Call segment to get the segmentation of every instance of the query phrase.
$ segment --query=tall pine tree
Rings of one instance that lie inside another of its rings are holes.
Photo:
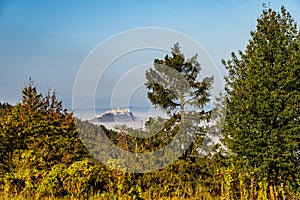
[[[264,9],[262,15],[258,18],[257,23],[256,30],[251,33],[252,38],[250,39],[245,51],[239,51],[239,56],[232,52],[232,59],[228,61],[222,61],[230,74],[226,77],[227,85],[227,109],[226,120],[224,130],[224,141],[228,149],[232,154],[235,162],[244,172],[254,172],[258,177],[268,181],[270,198],[275,199],[274,186],[284,182],[289,178],[290,179],[299,172],[300,162],[300,73],[300,36],[296,24],[289,13],[282,7],[280,12],[276,12],[269,8]]]
[[[165,125],[167,129],[176,130],[172,132],[177,132],[177,128],[188,137],[192,136],[193,143],[186,152],[186,155],[199,153],[196,149],[201,145],[206,126],[200,125],[202,120],[209,120],[210,116],[210,111],[206,111],[205,106],[210,102],[210,91],[213,81],[213,77],[206,77],[201,81],[198,80],[201,72],[201,68],[196,55],[190,58],[186,59],[184,55],[181,51],[178,43],[175,43],[173,48],[171,50],[172,56],[167,55],[162,59],[154,59],[154,67],[145,72],[147,81],[146,86],[148,90],[148,97],[152,104],[161,108],[167,112],[171,117]],[[171,128],[170,127],[175,125],[175,127]]]

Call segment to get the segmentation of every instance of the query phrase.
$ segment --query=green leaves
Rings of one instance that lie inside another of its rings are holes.
[[[279,175],[286,178],[299,170],[299,157],[298,153],[300,145],[300,114],[299,110],[300,106],[300,85],[299,79],[300,53],[299,48],[300,42],[299,33],[296,25],[288,12],[282,6],[281,13],[277,13],[271,9],[264,10],[262,15],[257,21],[256,31],[251,32],[251,38],[246,48],[245,52],[239,52],[239,58],[233,52],[231,61],[222,61],[229,73],[226,78],[228,95],[227,102],[226,125],[224,131],[225,138],[224,142],[231,152],[233,157],[240,168],[249,171],[257,171],[265,176],[270,181],[276,182]]]
[[[22,90],[22,102],[12,107],[5,106],[3,109],[7,110],[4,116],[0,116],[0,151],[1,157],[0,172],[11,175],[22,178],[16,178],[17,182],[24,182],[25,185],[17,190],[29,194],[36,188],[36,184],[41,180],[51,167],[57,164],[61,164],[68,165],[86,156],[87,152],[81,142],[77,132],[72,114],[66,112],[62,107],[62,103],[56,99],[56,93],[52,94],[48,93],[45,97],[37,92],[37,88],[31,83]],[[12,187],[12,190],[17,189]]]
[[[172,135],[176,134],[179,131],[187,135],[192,135],[199,138],[194,141],[198,144],[193,144],[191,148],[186,151],[190,153],[197,153],[197,147],[201,145],[201,138],[203,135],[204,127],[199,128],[200,121],[209,119],[209,113],[203,109],[210,100],[210,91],[213,81],[213,77],[206,77],[201,81],[197,80],[201,69],[196,55],[188,59],[186,59],[181,51],[178,43],[176,43],[172,49],[172,56],[166,55],[163,60],[157,59],[154,60],[154,67],[146,71],[146,80],[147,78],[146,86],[148,90],[148,97],[154,106],[157,106],[164,110],[171,118],[165,123],[171,123],[175,119],[174,116],[177,116],[175,125],[171,128]],[[167,136],[171,139],[173,139],[168,135],[170,131],[163,130],[163,134]]]
[[[213,77],[208,78],[204,78],[202,82],[198,81],[197,79],[201,70],[200,65],[197,60],[197,55],[193,56],[192,58],[186,59],[181,51],[178,43],[176,43],[172,49],[172,56],[166,55],[163,60],[157,59],[154,60],[154,67],[145,72],[147,81],[146,86],[149,91],[148,96],[152,104],[160,107],[165,110],[169,114],[178,113],[180,112],[183,116],[186,110],[185,107],[192,106],[197,109],[202,108],[209,102],[210,91],[209,91],[213,81]]]

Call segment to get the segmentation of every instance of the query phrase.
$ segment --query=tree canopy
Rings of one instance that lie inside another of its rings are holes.
[[[266,178],[270,186],[278,184],[299,172],[300,157],[300,77],[300,36],[296,24],[289,13],[282,7],[280,12],[276,12],[269,8],[264,9],[262,14],[257,21],[256,31],[251,32],[251,38],[244,52],[239,50],[239,56],[232,52],[232,60],[222,61],[230,74],[226,77],[227,85],[226,120],[224,129],[225,143],[232,155],[235,162],[243,172],[254,172],[262,179]]]
[[[167,55],[162,59],[154,59],[154,67],[146,71],[146,86],[148,90],[148,97],[152,104],[161,108],[166,111],[166,113],[172,115],[169,121],[165,123],[170,127],[175,126],[169,130],[174,130],[172,136],[179,130],[179,132],[184,132],[185,135],[183,141],[194,140],[193,145],[190,146],[188,152],[198,153],[197,149],[202,143],[203,137],[205,133],[205,126],[200,124],[203,120],[207,120],[210,118],[209,111],[205,111],[205,107],[210,100],[210,91],[213,81],[213,77],[205,77],[201,82],[199,79],[201,68],[197,58],[197,54],[192,57],[187,59],[181,51],[180,48],[179,43],[175,43],[171,51],[171,56]],[[187,146],[187,144],[184,145],[182,141],[182,146]]]
[[[157,59],[154,60],[154,68],[150,68],[146,73],[146,77],[147,81],[146,86],[149,91],[148,96],[152,104],[160,107],[166,110],[167,113],[179,113],[183,119],[187,111],[185,107],[191,106],[196,109],[203,109],[206,104],[210,101],[210,89],[213,81],[213,77],[207,77],[202,80],[204,81],[198,81],[201,69],[196,55],[188,59],[187,60],[181,51],[178,43],[175,43],[171,52],[173,56],[166,55],[163,60]]]
[[[108,130],[102,125],[93,124],[76,118],[62,106],[62,102],[57,99],[55,92],[39,93],[32,81],[23,89],[21,102],[14,105],[0,102],[0,199],[213,199],[230,200],[241,199],[260,200],[300,199],[300,102],[300,34],[296,24],[284,6],[279,13],[266,7],[257,21],[256,31],[251,32],[251,39],[243,52],[233,53],[230,60],[222,62],[227,69],[225,102],[221,97],[213,109],[215,112],[206,111],[205,106],[210,100],[210,88],[214,77],[207,77],[200,81],[197,76],[202,72],[196,56],[186,59],[177,42],[172,49],[163,59],[154,59],[154,67],[146,71],[148,97],[153,104],[163,109],[169,114],[169,118],[150,118],[141,129],[126,128],[123,124],[116,130]],[[199,122],[203,120],[214,120],[209,133],[222,131],[222,144],[209,149],[209,154],[202,155],[196,154],[205,142],[203,136],[208,133],[205,127]],[[188,149],[182,147],[181,138],[177,134],[188,135],[194,138]],[[184,149],[186,154],[163,165],[175,150]],[[161,151],[155,160],[149,159],[147,153]],[[123,165],[129,162],[135,164],[136,171],[131,171]],[[134,156],[127,158],[119,152],[124,151],[135,152]],[[154,163],[163,166],[146,172],[138,169],[150,169]],[[159,150],[168,145],[177,146],[164,152]],[[95,160],[104,156],[110,158],[100,163]],[[147,155],[140,160],[139,154]]]
[[[38,93],[36,88],[31,81],[30,84],[22,90],[22,101],[8,110],[5,117],[0,118],[0,123],[1,149],[2,161],[5,169],[12,170],[19,167],[18,163],[13,161],[14,158],[30,153],[35,157],[37,162],[43,161],[40,163],[31,162],[30,165],[44,169],[48,168],[58,163],[70,163],[75,160],[79,159],[87,153],[79,138],[73,118],[72,113],[67,113],[67,111],[62,109],[62,102],[57,100],[55,92],[52,94],[48,93],[45,97],[42,94]]]

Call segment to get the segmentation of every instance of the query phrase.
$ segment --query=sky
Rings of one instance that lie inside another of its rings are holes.
[[[143,0],[121,1],[72,1],[4,0],[0,0],[0,102],[7,102],[13,104],[21,101],[21,90],[27,84],[30,76],[42,93],[46,93],[48,89],[56,90],[59,99],[63,101],[65,107],[71,108],[75,82],[81,67],[93,50],[99,45],[117,35],[135,29],[142,29],[146,27],[155,27],[179,32],[191,38],[202,46],[216,66],[222,76],[227,72],[221,64],[221,59],[230,59],[230,52],[244,49],[250,37],[250,31],[255,29],[257,19],[261,14],[263,1],[241,0],[237,1],[231,0],[191,0],[183,1],[169,0],[161,1],[155,0],[149,1]],[[151,62],[158,57],[162,58],[168,52],[147,49],[142,51],[118,57],[111,65],[98,83],[95,95],[96,107],[105,107],[109,105],[112,96],[126,97],[130,104],[140,106],[145,105],[146,99],[145,90],[142,85],[138,85],[134,92],[127,92],[125,87],[131,84],[120,81],[124,74],[141,65],[151,68]],[[300,0],[274,1],[269,1],[272,8],[278,11],[284,4],[296,22],[300,22]],[[121,48],[127,42],[121,40],[117,45],[107,48],[102,54],[114,53],[117,48]],[[119,81],[122,85],[117,94],[112,95],[114,86]],[[144,72],[140,70],[135,70],[135,77],[144,77]],[[115,105],[125,106],[121,99],[115,100]],[[85,91],[90,89],[84,86],[88,80],[76,84],[82,85]],[[163,42],[164,38],[157,38]],[[83,92],[81,98],[85,98]],[[132,77],[130,80],[135,81]]]

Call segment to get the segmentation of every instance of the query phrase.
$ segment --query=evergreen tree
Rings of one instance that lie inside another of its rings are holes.
[[[280,12],[276,12],[269,8],[265,8],[257,21],[256,31],[251,32],[251,38],[246,48],[245,52],[239,51],[239,56],[232,52],[232,59],[228,61],[222,61],[230,74],[226,77],[227,85],[227,107],[226,120],[224,130],[225,139],[224,141],[228,149],[232,154],[235,162],[242,170],[247,172],[251,171],[256,173],[262,179],[267,179],[269,186],[270,198],[274,200],[274,188],[279,182],[283,182],[299,173],[300,155],[300,62],[300,36],[296,24],[289,13],[282,7]]]
[[[6,160],[5,162],[6,157],[7,145],[9,142],[8,138],[0,131],[0,157],[1,158],[0,161],[0,175],[7,170],[7,169]],[[3,103],[3,105],[0,101],[0,122],[1,120],[1,119],[6,117],[9,112],[11,111],[12,107],[11,105],[7,103]],[[2,127],[0,123],[0,130],[1,130]]]
[[[31,81],[30,84],[22,90],[22,102],[17,104],[11,108],[5,117],[0,118],[0,137],[2,141],[0,147],[0,152],[4,165],[2,168],[12,171],[22,166],[18,163],[20,159],[28,154],[34,157],[36,162],[43,162],[43,164],[32,161],[27,164],[33,167],[37,167],[44,170],[58,163],[69,164],[87,155],[87,153],[81,141],[77,132],[72,113],[69,113],[62,108],[62,102],[57,100],[55,92],[52,94],[49,93],[44,96],[42,94],[38,93],[36,88]]]
[[[149,91],[148,96],[153,105],[160,107],[164,110],[171,116],[170,120],[165,123],[164,131],[170,132],[171,137],[180,129],[188,135],[193,135],[194,143],[196,146],[190,148],[188,152],[195,151],[199,144],[201,144],[203,133],[204,135],[204,127],[200,127],[199,125],[202,120],[209,120],[209,112],[204,110],[205,105],[210,101],[210,89],[213,82],[213,77],[206,77],[201,81],[198,80],[201,69],[196,55],[188,59],[187,60],[181,51],[178,43],[175,43],[173,48],[171,49],[172,56],[166,55],[163,60],[157,59],[154,60],[154,68],[150,68],[146,73],[146,77],[147,81],[146,86]]]
[[[190,59],[186,59],[181,51],[178,43],[176,43],[172,49],[172,56],[166,55],[163,60],[157,59],[154,60],[154,68],[150,68],[146,73],[146,77],[147,81],[146,85],[148,90],[148,97],[154,106],[158,106],[163,109],[169,114],[180,113],[182,120],[187,113],[186,107],[190,106],[199,109],[203,109],[205,105],[209,102],[210,92],[210,88],[213,81],[213,77],[207,77],[201,82],[197,80],[201,70],[200,65],[197,59],[197,54]]]

